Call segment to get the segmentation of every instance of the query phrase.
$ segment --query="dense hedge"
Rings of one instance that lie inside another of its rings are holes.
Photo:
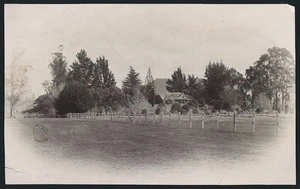
[[[92,108],[94,105],[93,97],[90,91],[83,85],[77,82],[73,82],[66,85],[61,92],[55,102],[55,108],[59,114],[63,114],[71,112],[74,113],[80,113],[85,112]]]

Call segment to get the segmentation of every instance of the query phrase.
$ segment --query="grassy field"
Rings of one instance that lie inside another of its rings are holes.
[[[229,170],[255,165],[260,161],[275,153],[274,149],[278,149],[286,141],[293,146],[294,123],[289,119],[281,119],[279,137],[276,133],[276,127],[269,125],[257,124],[257,134],[253,135],[246,132],[251,132],[251,123],[237,123],[237,133],[232,133],[232,122],[224,120],[220,124],[220,130],[216,130],[214,121],[208,122],[203,130],[200,123],[194,122],[192,128],[188,128],[188,124],[165,126],[124,123],[99,120],[42,118],[30,119],[6,120],[5,125],[5,147],[6,152],[7,182],[18,182],[15,178],[24,178],[18,173],[20,177],[13,177],[13,171],[18,169],[38,175],[38,181],[43,181],[47,183],[134,183],[158,183],[165,182],[196,183],[205,184],[230,182],[229,178],[224,180],[224,174]],[[37,142],[33,139],[32,130],[35,124],[42,125],[48,129],[49,140],[44,143]],[[290,153],[285,159],[290,158],[292,146],[283,153]],[[266,118],[261,118],[261,123],[271,121]],[[25,177],[27,182],[36,182],[31,178]],[[181,180],[175,179],[177,175]],[[291,182],[290,178],[285,182]]]

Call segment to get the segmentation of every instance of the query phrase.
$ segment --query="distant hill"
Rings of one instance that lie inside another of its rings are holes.
[[[165,97],[165,93],[168,92],[166,88],[166,83],[167,79],[165,78],[158,78],[154,80],[154,82],[156,89],[156,93],[158,94],[163,98]]]

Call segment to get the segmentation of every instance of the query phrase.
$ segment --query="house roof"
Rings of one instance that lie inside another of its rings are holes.
[[[169,93],[165,93],[165,98],[163,99],[168,100],[166,99],[175,100],[190,100],[194,99],[190,96],[181,92],[167,92]]]

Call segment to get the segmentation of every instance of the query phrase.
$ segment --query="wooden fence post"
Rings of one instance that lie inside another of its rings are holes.
[[[279,134],[279,128],[278,115],[278,109],[276,112],[276,122],[277,130],[277,134]]]
[[[252,115],[252,134],[255,134],[255,113],[253,110]]]
[[[236,132],[236,111],[234,111],[233,114],[233,131]]]
[[[133,114],[133,122],[135,125],[135,114]]]
[[[155,123],[155,112],[153,115],[153,126]]]
[[[190,113],[189,116],[189,127],[192,128],[192,117],[191,119],[192,113]]]
[[[206,128],[205,127],[205,126],[204,123],[205,125],[204,120],[205,116],[203,112],[202,117],[202,129]]]
[[[219,113],[217,111],[217,129],[219,129]]]

